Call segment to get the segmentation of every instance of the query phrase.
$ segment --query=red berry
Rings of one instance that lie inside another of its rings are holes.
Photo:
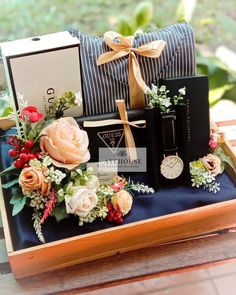
[[[23,162],[19,159],[18,158],[15,162],[14,160],[14,166],[17,168],[23,168],[23,167],[25,163]]]
[[[107,206],[108,210],[111,211],[112,209],[112,204],[108,203]]]
[[[29,153],[29,149],[25,147],[24,146],[21,150],[21,154],[22,153],[28,154]]]
[[[28,155],[28,159],[31,160],[35,158],[35,154],[29,153]]]
[[[10,157],[14,157],[13,158],[18,156],[18,152],[14,149],[10,149],[8,153]]]
[[[107,215],[107,220],[110,222],[114,221],[113,220],[113,218],[109,215]]]
[[[22,167],[26,168],[31,167],[27,164],[23,164],[25,165]]]
[[[36,152],[35,154],[35,158],[38,159],[40,158],[41,154],[40,152]]]
[[[21,153],[19,157],[19,159],[23,162],[27,162],[29,159],[28,155],[25,153]]]
[[[26,140],[24,144],[26,148],[31,149],[34,145],[33,141],[31,140]]]
[[[123,223],[123,219],[119,217],[118,217],[116,221],[116,222],[120,224],[121,223]]]

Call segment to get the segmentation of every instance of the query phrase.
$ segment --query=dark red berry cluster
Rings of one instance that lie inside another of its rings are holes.
[[[123,214],[115,209],[114,209],[113,205],[109,203],[108,205],[107,203],[107,207],[109,211],[107,217],[106,217],[108,221],[116,224],[122,224],[124,220],[123,219]]]
[[[13,165],[17,168],[25,168],[30,166],[28,164],[31,159],[37,159],[41,156],[39,151],[35,152],[33,152],[34,148],[34,142],[31,140],[25,140],[24,142],[20,140],[15,136],[11,136],[8,140],[7,143],[13,146],[13,148],[9,150],[8,155],[9,153],[9,156],[15,159]]]

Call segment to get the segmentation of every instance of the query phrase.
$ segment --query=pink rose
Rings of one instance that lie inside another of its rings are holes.
[[[214,150],[215,149],[219,147],[219,145],[217,141],[218,140],[216,140],[213,138],[212,137],[209,141],[209,147]]]
[[[72,169],[76,167],[80,164],[86,162],[90,159],[90,154],[88,150],[88,146],[89,140],[88,141],[87,131],[81,130],[76,122],[73,118],[60,118],[44,129],[42,131],[40,135],[40,147],[44,152],[49,154],[52,159],[53,164],[58,167],[63,167],[68,169]]]
[[[210,171],[213,176],[217,176],[218,174],[222,173],[221,165],[221,161],[219,157],[215,155],[211,154],[208,154],[208,155],[202,158],[201,160],[205,168],[209,171]]]
[[[30,106],[23,108],[20,115],[20,118],[25,121],[27,117],[29,119],[30,123],[35,123],[39,121],[43,118],[43,114],[40,112],[39,111],[35,106]]]
[[[131,209],[133,201],[133,199],[130,193],[122,189],[123,190],[121,190],[114,194],[112,198],[111,197],[111,202],[115,210],[119,211],[124,215],[126,215]]]

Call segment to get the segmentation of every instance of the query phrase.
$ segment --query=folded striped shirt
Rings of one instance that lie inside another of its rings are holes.
[[[81,69],[84,106],[84,111],[85,115],[90,115],[114,112],[116,111],[115,99],[125,99],[128,110],[129,108],[128,64],[128,57],[123,57],[117,60],[98,66],[96,63],[99,56],[105,52],[111,50],[105,43],[102,38],[95,37],[76,31],[72,31],[71,34],[78,37],[80,41]],[[142,34],[137,34],[134,40],[133,47],[138,47],[149,42],[160,39],[165,40],[167,44],[163,52],[159,58],[150,58],[137,55],[137,59],[140,65],[142,77],[148,86],[152,84],[158,85],[159,78],[181,77],[184,76],[191,76],[195,75],[195,44],[193,30],[189,24],[185,23],[178,23],[153,32]]]

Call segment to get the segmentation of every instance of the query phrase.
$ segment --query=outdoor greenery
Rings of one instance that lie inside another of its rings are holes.
[[[182,21],[189,21],[195,30],[197,48],[197,54],[198,72],[209,75],[210,83],[210,100],[213,105],[222,97],[236,101],[236,55],[233,51],[236,47],[236,0],[221,1],[217,0],[155,0],[145,1],[123,0],[66,0],[68,1],[58,0],[51,1],[45,0],[0,0],[0,41],[10,40],[55,32],[73,28],[93,35],[102,36],[105,31],[110,30],[114,30],[119,31],[125,35],[133,34],[135,31],[140,29],[149,30],[155,27],[161,28],[172,23]],[[226,47],[226,53],[230,51],[230,61],[226,54],[222,54],[222,46]]]

